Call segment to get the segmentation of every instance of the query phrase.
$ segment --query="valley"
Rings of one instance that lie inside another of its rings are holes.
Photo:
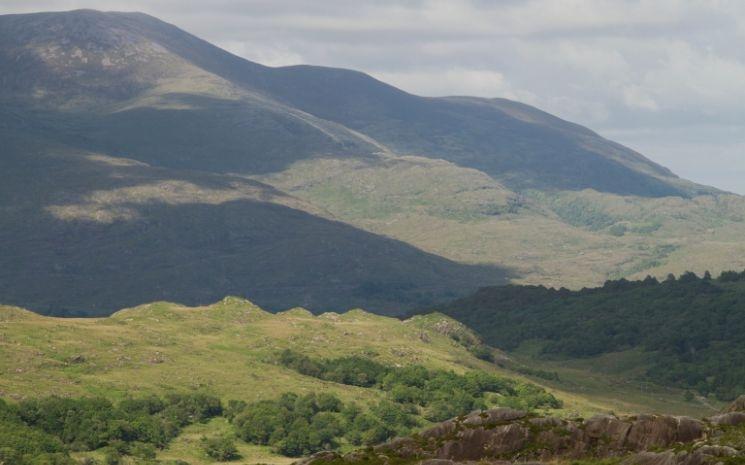
[[[744,388],[742,369],[743,272],[727,271],[714,278],[709,274],[699,277],[690,271],[678,277],[671,275],[662,282],[650,277],[640,281],[608,281],[601,287],[576,291],[548,289],[541,286],[514,286],[483,288],[475,294],[442,307],[442,311],[477,330],[487,343],[509,352],[516,352],[538,362],[594,372],[596,376],[620,375],[630,381],[655,383],[659,385],[674,386],[690,390],[690,397],[699,394],[723,401],[729,401],[739,396]]]

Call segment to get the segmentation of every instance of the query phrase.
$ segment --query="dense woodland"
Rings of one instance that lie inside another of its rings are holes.
[[[479,332],[489,344],[507,350],[514,350],[526,341],[537,340],[542,342],[540,356],[547,358],[583,358],[637,348],[653,354],[646,378],[660,383],[688,388],[705,395],[713,395],[722,400],[729,400],[745,392],[745,273],[723,272],[716,280],[707,273],[702,277],[689,272],[677,277],[671,275],[662,282],[650,277],[640,281],[619,280],[606,282],[602,287],[575,291],[534,286],[508,286],[483,288],[470,297],[459,300],[440,309]]]
[[[15,404],[9,404],[0,400],[0,463],[19,465],[71,465],[80,463],[71,458],[70,452],[99,450],[103,452],[105,465],[119,465],[123,456],[129,456],[146,463],[156,457],[156,449],[162,448],[178,435],[182,428],[193,423],[203,421],[222,414],[222,406],[219,399],[203,394],[174,394],[161,398],[155,396],[124,400],[117,404],[102,398],[68,398],[52,397],[28,400]]]
[[[277,398],[254,402],[232,401],[225,403],[213,396],[197,393],[127,399],[115,404],[105,398],[68,398],[52,397],[26,400],[16,404],[0,402],[0,464],[33,465],[68,465],[80,463],[71,458],[70,452],[101,451],[105,465],[119,465],[124,457],[145,464],[155,463],[156,451],[165,447],[188,425],[221,416],[231,422],[233,435],[204,438],[202,446],[205,457],[226,461],[237,458],[236,438],[252,444],[269,445],[275,452],[295,458],[322,450],[332,450],[344,445],[371,445],[411,432],[417,428],[489,406],[500,405],[528,409],[560,407],[560,402],[542,388],[480,371],[458,374],[442,370],[431,370],[419,365],[393,367],[362,357],[314,360],[288,350],[278,355],[277,363],[300,373],[338,383],[382,391],[383,395],[378,401],[364,404],[344,402],[334,395],[326,393],[284,393]],[[86,464],[98,463],[90,459]]]
[[[520,382],[481,371],[474,371],[463,374],[457,374],[450,371],[428,369],[421,365],[411,365],[403,367],[395,367],[357,356],[316,360],[291,351],[284,351],[280,357],[281,363],[305,375],[349,385],[379,389],[386,392],[390,401],[415,407],[412,411],[430,421],[441,421],[482,408],[489,404],[529,410],[540,408],[557,408],[561,405],[555,397],[536,385]]]

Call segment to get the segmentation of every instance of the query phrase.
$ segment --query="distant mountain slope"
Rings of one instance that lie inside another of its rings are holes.
[[[496,267],[463,265],[423,252],[411,246],[328,219],[323,211],[266,185],[240,177],[151,167],[131,160],[82,151],[44,141],[41,137],[0,130],[4,146],[0,166],[5,180],[0,184],[0,300],[9,304],[24,305],[38,311],[62,314],[105,314],[124,306],[165,298],[189,304],[209,303],[224,294],[249,295],[270,309],[282,309],[297,302],[315,310],[342,310],[363,305],[382,313],[394,313],[432,299],[457,295],[468,289],[504,279],[505,272]]]
[[[460,262],[482,264],[496,263],[513,271],[513,282],[573,288],[600,285],[606,280],[624,277],[638,279],[650,274],[663,278],[670,272],[681,273],[687,270],[718,272],[745,267],[745,199],[733,194],[700,195],[689,199],[678,197],[649,198],[608,194],[590,190],[549,192],[535,190],[514,192],[483,172],[440,160],[410,156],[381,156],[377,160],[324,158],[295,163],[290,169],[256,178],[333,213],[336,218],[366,230],[402,240],[429,252]]]
[[[265,67],[242,60],[154,18],[142,14],[108,13],[82,10],[74,12],[0,16],[0,97],[7,112],[13,112],[24,124],[45,129],[48,136],[76,147],[119,155],[156,165],[222,172],[260,173],[282,169],[294,161],[316,155],[362,155],[381,150],[373,141],[337,124],[319,119],[223,77],[230,75],[231,64],[238,63],[243,73]]]
[[[725,272],[718,279],[702,278],[690,273],[660,283],[650,278],[643,281],[608,281],[605,286],[577,291],[547,289],[540,286],[512,286],[483,288],[473,295],[438,308],[447,314],[475,329],[488,343],[505,350],[533,347],[529,352],[541,359],[567,364],[569,360],[588,359],[594,371],[612,370],[614,365],[638,377],[664,384],[687,388],[705,395],[712,394],[723,400],[731,400],[745,391],[745,273]],[[622,360],[611,363],[612,354]]]
[[[469,98],[422,98],[404,92],[356,71],[309,66],[270,68],[243,60],[157,19],[138,13],[103,13],[85,10],[69,12],[1,16],[0,79],[12,100],[72,107],[137,98],[157,87],[173,97],[183,93],[200,94],[195,82],[208,81],[224,95],[237,92],[236,86],[253,97],[248,106],[257,119],[243,122],[263,130],[248,144],[246,139],[229,139],[221,144],[221,156],[210,156],[211,170],[238,170],[257,173],[279,168],[271,156],[256,160],[267,147],[297,161],[319,153],[358,154],[388,148],[399,153],[446,159],[462,166],[479,169],[514,188],[583,189],[647,196],[688,195],[703,188],[681,182],[676,176],[634,152],[602,138],[588,130],[512,101]],[[116,141],[116,146],[134,159],[180,166],[193,160],[174,160],[171,153],[179,148],[166,138],[147,141],[125,138]],[[102,121],[98,118],[71,130],[85,133],[93,142],[111,144],[111,137],[121,131],[121,119],[143,120],[142,115],[129,107]],[[188,112],[180,127],[200,128],[200,111]],[[349,141],[341,141],[319,126],[327,126],[336,122],[335,131],[346,135]],[[253,163],[237,164],[229,162],[241,151]],[[194,103],[198,108],[208,110],[221,103],[203,100]],[[333,140],[319,141],[308,124]],[[173,81],[190,81],[179,93]],[[306,121],[298,121],[297,109],[309,115]],[[300,128],[288,128],[284,118],[295,122]],[[220,130],[207,135],[220,141]],[[154,121],[158,124],[173,129],[170,123]],[[357,138],[349,130],[361,133]]]
[[[516,189],[577,189],[590,188],[603,192],[657,197],[668,195],[688,195],[699,188],[685,186],[669,171],[656,165],[635,152],[606,140],[585,128],[565,122],[523,104],[520,113],[515,111],[516,103],[501,99],[456,98],[423,98],[406,93],[358,72],[320,67],[299,66],[276,69],[267,90],[295,106],[314,115],[343,124],[368,135],[399,153],[445,159],[461,166],[478,169]]]
[[[508,273],[512,280],[579,286],[653,269],[662,273],[685,262],[720,270],[737,257],[745,221],[745,202],[681,179],[647,159],[586,129],[514,101],[465,97],[425,98],[412,95],[355,71],[309,66],[271,68],[239,58],[156,18],[142,14],[79,11],[0,16],[0,148],[2,228],[0,301],[43,310],[97,312],[162,298],[198,304],[228,293],[250,295],[271,309],[298,302],[312,308],[344,309],[358,304],[377,311],[395,311],[466,294],[479,286],[503,283]]]

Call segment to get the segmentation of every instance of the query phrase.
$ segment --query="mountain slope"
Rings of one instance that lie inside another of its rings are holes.
[[[509,101],[468,98],[421,98],[401,91],[358,72],[310,66],[269,68],[237,58],[172,26],[145,15],[133,13],[103,13],[85,10],[72,12],[6,16],[0,19],[3,43],[0,61],[6,70],[0,78],[15,101],[21,99],[57,104],[61,101],[112,102],[135,98],[168,80],[189,78],[209,81],[224,89],[238,87],[262,102],[251,101],[263,119],[268,106],[288,105],[279,112],[286,115],[294,109],[361,133],[399,153],[446,159],[462,166],[479,169],[514,188],[530,187],[575,189],[592,188],[599,191],[647,196],[686,195],[700,188],[682,183],[671,173],[630,150],[601,138],[587,129],[558,120],[535,109]],[[141,145],[124,139],[116,143],[134,159],[163,162],[149,144]],[[246,173],[277,169],[275,165],[232,166],[219,157],[211,159],[211,170],[240,169]],[[101,134],[90,137],[100,143],[116,133],[117,121],[104,120],[99,126]],[[310,145],[306,150],[291,154],[297,161],[330,147]],[[352,138],[357,153],[373,149],[364,138]],[[168,140],[157,140],[161,150],[169,150]],[[311,135],[299,132],[291,136],[303,141]],[[93,132],[91,127],[83,124],[78,131]],[[271,132],[263,137],[280,142]]]
[[[532,190],[516,193],[479,170],[460,167],[449,162],[421,157],[380,156],[377,161],[327,158],[295,163],[290,169],[256,178],[333,213],[336,218],[366,230],[398,239],[430,252],[462,263],[499,264],[511,270],[513,282],[579,289],[622,277],[641,279],[650,273],[662,279],[668,274],[694,270],[701,275],[706,269],[716,274],[727,269],[745,268],[745,200],[740,196],[729,194],[703,195],[687,199],[679,197],[648,198],[607,194],[590,190],[550,192]]]
[[[4,303],[30,306],[33,310],[63,314],[105,314],[117,309],[118,304],[134,305],[159,298],[191,304],[207,303],[226,293],[250,296],[271,309],[285,308],[294,301],[315,309],[343,310],[364,304],[381,313],[393,313],[423,301],[455,295],[474,286],[503,280],[504,272],[498,268],[462,265],[423,252],[404,243],[368,233],[329,219],[324,212],[266,185],[240,177],[151,167],[134,161],[45,142],[41,137],[0,130],[4,143],[0,166],[6,180],[0,186],[0,251],[0,294]]]
[[[249,295],[272,309],[299,302],[311,308],[343,309],[360,304],[377,311],[395,311],[466,294],[480,285],[501,284],[506,276],[522,282],[581,286],[651,270],[660,273],[691,263],[714,270],[730,267],[741,246],[745,202],[680,179],[637,153],[604,139],[589,130],[512,101],[463,97],[423,98],[403,92],[359,72],[309,66],[271,68],[243,60],[156,18],[141,14],[82,11],[0,16],[0,131],[7,142],[0,154],[4,176],[0,200],[5,211],[2,301],[42,310],[99,312],[160,298],[199,304],[227,293]],[[174,198],[161,185],[188,183]],[[267,204],[261,192],[272,192]],[[137,170],[139,178],[124,180]]]
[[[556,118],[548,119],[536,109],[524,105],[521,114],[515,114],[515,102],[472,98],[423,98],[405,93],[363,74],[350,71],[312,67],[292,67],[277,70],[269,91],[303,110],[350,127],[374,138],[396,152],[448,160],[461,166],[480,170],[516,189],[536,188],[545,189],[576,189],[590,188],[603,192],[657,197],[668,195],[687,195],[697,189],[686,189],[672,173],[655,165],[634,152],[605,140],[588,130],[561,121]],[[299,91],[309,86],[312,92]]]

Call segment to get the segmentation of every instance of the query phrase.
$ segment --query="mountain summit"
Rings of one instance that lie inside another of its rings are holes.
[[[267,67],[239,58],[158,19],[139,13],[115,13],[80,10],[71,12],[0,16],[0,78],[3,100],[47,108],[103,113],[83,127],[99,145],[107,145],[119,133],[146,118],[140,117],[155,106],[187,106],[197,111],[184,112],[182,124],[203,127],[204,110],[224,105],[239,118],[233,130],[259,130],[250,141],[199,134],[200,139],[211,136],[222,143],[217,156],[211,146],[195,148],[190,155],[174,161],[174,152],[185,149],[178,142],[160,137],[155,140],[117,140],[115,147],[142,161],[219,171],[272,172],[289,163],[320,154],[366,154],[383,151],[447,160],[460,166],[478,169],[513,188],[568,189],[590,188],[598,191],[646,196],[688,195],[700,188],[681,181],[669,171],[629,149],[606,140],[586,128],[567,122],[528,106],[507,100],[463,97],[423,98],[401,91],[360,72],[313,66]]]

